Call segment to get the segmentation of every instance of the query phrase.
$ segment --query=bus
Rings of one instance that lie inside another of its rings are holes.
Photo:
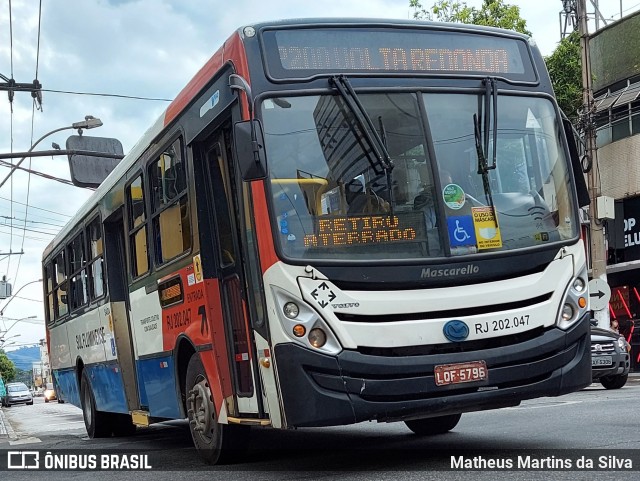
[[[206,463],[223,463],[247,443],[253,427],[282,429],[346,425],[367,421],[402,422],[417,435],[439,435],[456,427],[462,413],[515,406],[527,399],[570,393],[591,384],[588,278],[585,250],[580,235],[579,207],[585,204],[584,181],[570,128],[562,119],[543,60],[532,39],[514,32],[484,27],[400,20],[321,19],[280,21],[245,26],[234,32],[180,93],[43,252],[43,273],[50,358],[60,399],[81,407],[89,437],[128,436],[139,426],[187,417],[195,447]]]

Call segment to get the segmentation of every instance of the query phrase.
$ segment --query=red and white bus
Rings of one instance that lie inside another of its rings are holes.
[[[237,444],[246,442],[251,426],[287,428],[402,421],[418,435],[437,434],[453,429],[464,412],[514,406],[528,398],[563,395],[591,383],[587,275],[578,212],[582,182],[541,55],[529,37],[493,28],[421,22],[335,19],[282,21],[242,27],[230,36],[45,250],[43,257],[50,357],[59,397],[82,408],[90,437],[131,434],[137,427],[168,419],[188,418],[195,445],[207,463],[222,462]]]

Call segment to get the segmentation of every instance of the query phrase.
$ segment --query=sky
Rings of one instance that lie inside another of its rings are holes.
[[[83,120],[86,114],[100,118],[104,125],[84,134],[120,139],[126,153],[169,104],[165,99],[172,99],[234,30],[254,22],[286,18],[323,17],[361,17],[405,19],[414,17],[408,0],[318,0],[311,2],[296,0],[236,0],[232,3],[210,0],[5,0],[0,3],[0,74],[27,84],[37,77],[44,89],[42,111],[34,110],[30,93],[18,91],[11,106],[5,92],[0,91],[0,153],[25,152],[42,136],[53,130]],[[18,171],[0,189],[0,272],[13,286],[14,297],[0,301],[0,338],[5,337],[7,350],[36,343],[45,336],[41,265],[42,252],[55,234],[90,195],[91,191]],[[562,0],[506,0],[517,5],[543,55],[550,55],[560,39]],[[69,179],[68,163],[64,156],[27,158],[21,166],[63,179]],[[640,9],[640,0],[601,1],[601,11],[606,18],[616,19]],[[70,129],[46,137],[33,150],[51,150],[53,141],[64,148]],[[52,92],[47,90],[108,94],[155,99],[149,100]],[[0,166],[0,183],[10,170]],[[482,0],[467,0],[468,6],[479,6]],[[423,0],[423,6],[429,7],[433,1]],[[40,20],[38,5],[43,6]]]

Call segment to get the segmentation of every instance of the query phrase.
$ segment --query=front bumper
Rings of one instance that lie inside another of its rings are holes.
[[[602,367],[594,366],[592,370],[592,380],[596,381],[603,377],[621,375],[628,374],[630,367],[630,357],[628,353],[618,352],[612,355],[613,361],[611,366],[607,367]]]
[[[581,389],[591,384],[590,328],[588,316],[585,316],[568,331],[552,328],[542,331],[536,336],[521,342],[493,348],[441,354],[394,356],[372,355],[350,350],[335,356],[328,356],[291,343],[276,345],[274,351],[287,427],[344,425],[369,420],[390,421],[437,416],[518,405],[522,400],[545,396],[557,396]],[[435,386],[433,369],[436,365],[476,361],[485,360],[488,368],[488,380],[445,386]]]

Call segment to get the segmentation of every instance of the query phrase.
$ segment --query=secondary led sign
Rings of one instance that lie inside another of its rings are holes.
[[[315,234],[304,235],[304,247],[323,247],[346,246],[369,244],[377,244],[412,241],[416,239],[416,231],[414,227],[404,225],[397,216],[344,216],[318,218],[315,223]]]

